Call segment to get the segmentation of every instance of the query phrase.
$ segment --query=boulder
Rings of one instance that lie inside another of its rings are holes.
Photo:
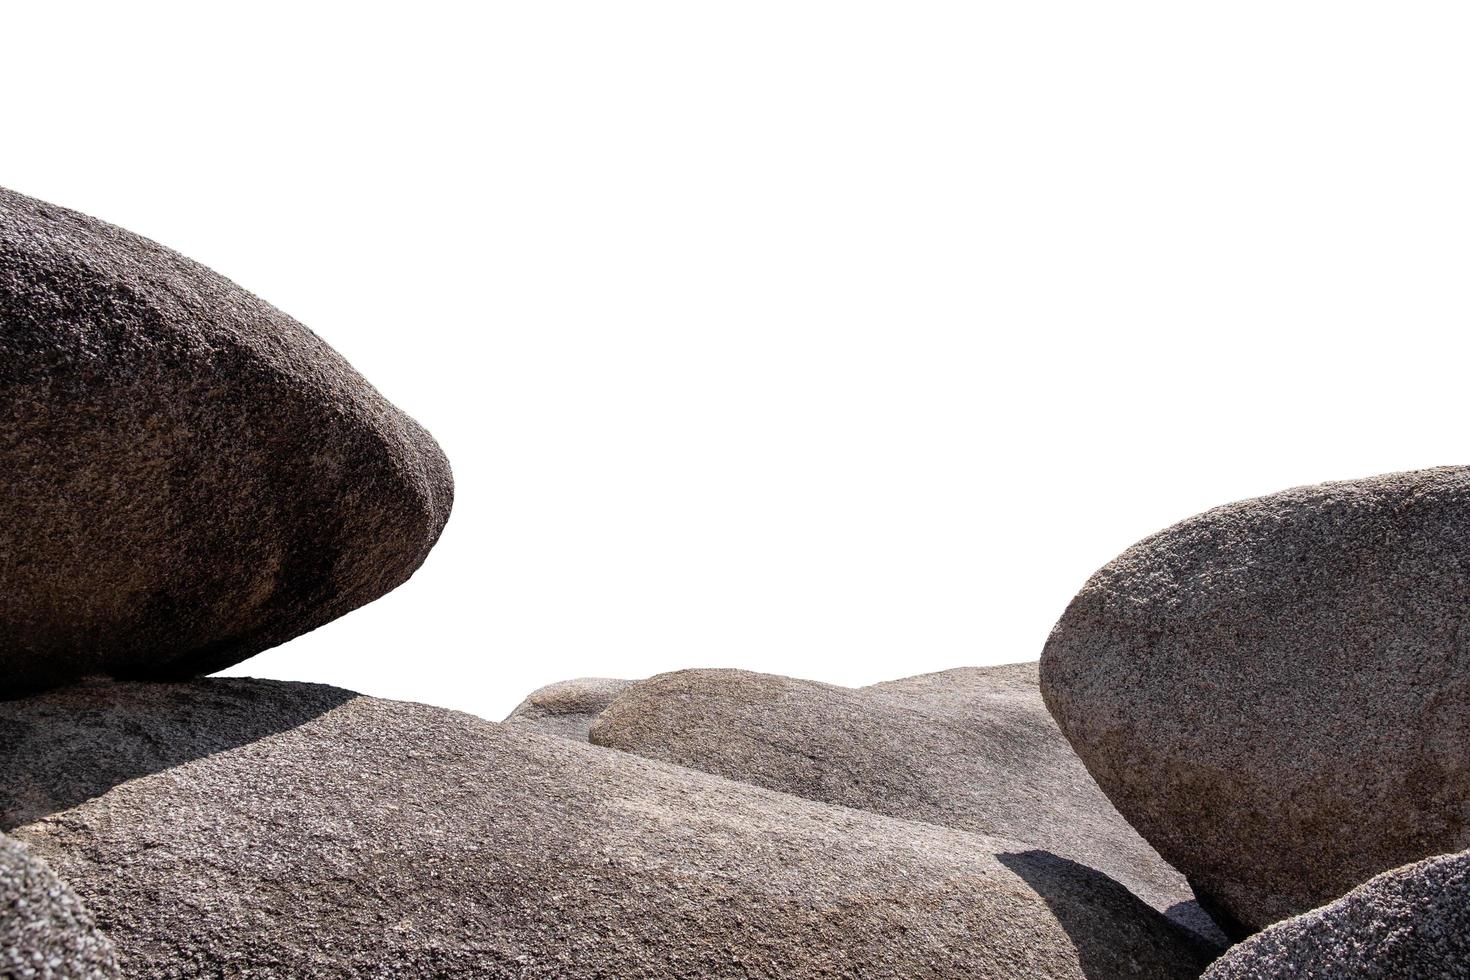
[[[1047,713],[1038,690],[1036,663],[984,668],[964,668],[857,689],[736,670],[688,670],[657,676],[629,687],[606,708],[591,728],[591,742],[809,799],[940,826],[1019,839],[1113,878],[1153,907],[1222,945],[1225,939],[1194,902],[1190,888],[1119,815],[1096,786]]]
[[[111,980],[119,975],[111,943],[99,932],[85,908],[68,887],[53,874],[49,868],[18,843],[0,833],[0,976],[12,980]]]
[[[0,695],[92,674],[168,677],[213,672],[318,626],[397,587],[421,564],[448,517],[453,489],[448,462],[428,433],[384,399],[338,355],[302,325],[214,272],[156,243],[87,216],[0,189],[0,472],[5,473],[0,515]]]
[[[583,742],[588,741],[588,730],[594,719],[618,694],[634,682],[629,680],[602,678],[579,678],[551,684],[538,689],[525,698],[504,720],[505,724]]]
[[[1366,980],[1467,980],[1470,976],[1470,851],[1432,858],[1381,874],[1327,906],[1278,923],[1235,947],[1205,973],[1206,980],[1319,980],[1323,978],[1360,978]]]
[[[642,758],[421,705],[378,700],[315,685],[216,678],[176,684],[90,683],[0,704],[0,814],[8,828],[69,881],[107,928],[126,976],[143,977],[334,977],[675,978],[1029,978],[1198,977],[1206,956],[1165,919],[1105,876],[1022,843],[819,804]]]
[[[1042,691],[1062,730],[1117,808],[1241,935],[1329,902],[1381,871],[1470,844],[1470,468],[1442,468],[1306,487],[1228,505],[1186,520],[1135,545],[1091,578],[1057,623],[1042,656]]]

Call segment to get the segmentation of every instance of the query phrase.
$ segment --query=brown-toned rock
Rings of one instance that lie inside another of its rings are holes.
[[[177,676],[215,671],[325,623],[395,588],[421,564],[448,517],[453,489],[448,463],[429,434],[386,401],[335,352],[302,325],[214,272],[162,246],[95,219],[0,188],[0,694],[92,674]]]
[[[1140,542],[1094,575],[1064,613],[1044,649],[1041,680],[1047,703],[1081,758],[1123,815],[1244,933],[1329,902],[1381,871],[1470,846],[1470,470],[1459,466],[1299,488],[1210,510]]]
[[[1197,906],[1188,884],[1126,823],[1099,790],[1049,717],[1039,694],[1035,662],[996,667],[959,669],[856,689],[736,670],[689,670],[660,675],[627,688],[602,713],[591,729],[591,742],[810,799],[936,825],[1015,838],[1105,874],[1181,924],[1223,944],[1224,938]]]
[[[1361,980],[1467,980],[1470,976],[1470,851],[1428,859],[1379,875],[1327,906],[1278,923],[1233,948],[1205,974],[1206,980],[1327,980],[1334,977]]]
[[[8,980],[110,980],[119,976],[116,960],[110,943],[97,929],[86,909],[67,886],[56,877],[47,866],[17,842],[0,833],[0,976]]]
[[[504,720],[505,724],[584,742],[588,741],[588,729],[599,713],[622,691],[635,682],[629,680],[602,678],[579,678],[551,684],[538,689],[525,698]]]
[[[319,686],[229,679],[174,684],[96,683],[0,704],[0,812],[13,833],[68,880],[105,926],[129,977],[420,978],[454,976],[540,980],[611,978],[1041,978],[1194,978],[1205,958],[1173,925],[1105,876],[1025,844],[811,802],[654,761],[420,705],[377,700]]]

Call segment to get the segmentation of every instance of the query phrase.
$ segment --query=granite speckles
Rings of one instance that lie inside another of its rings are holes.
[[[1470,469],[1455,466],[1300,488],[1211,510],[1144,540],[1099,571],[1066,610],[1043,651],[1041,677],[1046,701],[1073,746],[1121,813],[1243,934],[1330,901],[1377,873],[1429,856],[1470,847]]]
[[[673,978],[882,978],[886,980],[1195,978],[1208,958],[1170,923],[1103,875],[1015,841],[827,806],[631,755],[419,705],[378,700],[311,685],[206,679],[184,684],[96,684],[0,703],[0,724],[18,736],[0,748],[0,783],[13,834],[46,859],[105,923],[127,975],[181,978],[249,973],[252,978],[318,977]]]
[[[55,876],[47,866],[16,841],[0,834],[0,976],[8,980],[112,980],[120,976],[111,944],[96,928],[90,915],[70,889]]]
[[[1036,663],[983,668],[964,668],[856,689],[735,670],[690,670],[666,674],[632,685],[616,697],[591,726],[592,743],[644,755],[810,799],[943,826],[1016,838],[1112,877],[1154,907],[1217,943],[1225,938],[1195,903],[1190,888],[1119,815],[1095,784],[1046,711],[1037,686]]]
[[[1205,974],[1205,980],[1323,980],[1327,978],[1355,978],[1361,980],[1466,980],[1470,977],[1470,851],[1425,860],[1377,876],[1331,904],[1279,923],[1233,948]]]
[[[421,564],[450,514],[453,484],[447,460],[428,433],[386,401],[334,351],[302,325],[214,272],[162,246],[95,219],[0,188],[0,515],[0,695],[94,674],[171,677],[215,671],[327,622],[395,588]]]

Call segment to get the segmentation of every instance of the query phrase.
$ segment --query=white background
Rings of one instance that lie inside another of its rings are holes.
[[[457,472],[455,515],[424,569],[398,592],[231,672],[329,683],[501,717],[532,687],[576,675],[638,676],[689,666],[736,666],[854,684],[958,665],[1035,659],[1053,622],[1085,577],[1137,538],[1213,504],[1308,482],[1467,460],[1466,340],[1470,246],[1470,27],[1463,4],[1241,3],[565,3],[369,5],[8,4],[0,21],[0,184],[112,220],[206,262],[305,322],[439,437]]]

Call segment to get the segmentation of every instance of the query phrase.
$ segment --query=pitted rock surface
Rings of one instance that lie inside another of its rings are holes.
[[[584,742],[588,741],[588,730],[599,713],[622,691],[635,682],[628,680],[604,678],[579,678],[551,684],[538,689],[525,698],[504,720],[505,724]]]
[[[1037,978],[1197,978],[1206,959],[1173,925],[1106,877],[1025,844],[816,803],[641,758],[420,705],[377,700],[313,685],[228,679],[175,684],[91,684],[0,703],[0,786],[10,831],[66,878],[108,929],[126,975],[140,977],[486,977],[536,980],[595,978]]]
[[[120,975],[110,942],[99,932],[85,908],[68,887],[55,876],[48,867],[17,842],[0,833],[0,976],[8,980],[113,980]]]
[[[0,557],[0,696],[89,675],[182,676],[216,671],[327,622],[397,587],[422,563],[448,517],[453,492],[449,465],[429,433],[382,398],[345,360],[299,323],[209,269],[147,239],[81,214],[0,189]]]
[[[1055,626],[1042,658],[1042,690],[1064,733],[1119,811],[1243,934],[1332,901],[1381,871],[1470,846],[1470,469],[1457,466],[1305,487],[1228,505],[1189,519],[1135,545],[1092,577]]]
[[[605,709],[591,729],[591,742],[814,800],[947,827],[1017,838],[1111,876],[1155,908],[1220,945],[1225,938],[1195,903],[1190,888],[1119,815],[1097,787],[1048,715],[1039,693],[1035,662],[994,667],[958,669],[855,689],[737,670],[688,670],[657,676],[629,687]]]
[[[1325,980],[1329,978],[1357,978],[1361,980],[1467,980],[1470,976],[1470,851],[1425,860],[1377,876],[1331,904],[1277,924],[1233,948],[1206,973],[1206,980]]]

